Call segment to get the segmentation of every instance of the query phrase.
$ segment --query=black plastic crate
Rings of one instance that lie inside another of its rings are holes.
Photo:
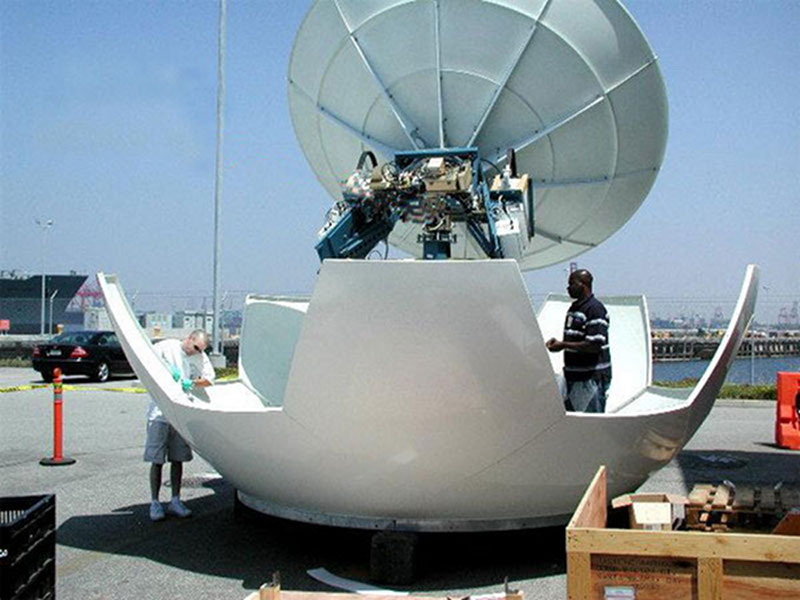
[[[55,553],[56,523],[55,494],[46,495],[11,497],[0,498],[0,600],[55,599]]]

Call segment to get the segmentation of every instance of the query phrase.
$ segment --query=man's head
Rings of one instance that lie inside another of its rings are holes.
[[[208,345],[208,336],[206,332],[200,328],[191,332],[183,342],[182,346],[185,353],[190,356],[196,354],[204,352]]]
[[[593,277],[589,271],[584,269],[579,269],[570,274],[567,289],[569,296],[574,299],[584,299],[592,294],[592,289]]]

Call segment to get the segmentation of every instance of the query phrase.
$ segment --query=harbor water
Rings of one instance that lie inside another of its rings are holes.
[[[758,384],[774,384],[776,380],[776,373],[780,371],[800,372],[800,356],[788,356],[786,357],[757,357],[751,362],[751,358],[739,358],[735,360],[728,374],[726,381],[732,383],[747,384],[751,383],[751,370],[753,383]],[[710,361],[706,360],[694,360],[690,361],[653,362],[653,381],[677,381],[688,378],[699,378],[704,372]]]

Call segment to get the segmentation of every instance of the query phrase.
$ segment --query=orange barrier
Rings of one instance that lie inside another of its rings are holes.
[[[800,373],[786,372],[777,372],[777,412],[775,430],[775,442],[780,447],[800,450],[800,416],[798,403],[800,398]]]
[[[44,466],[61,466],[70,465],[76,463],[75,459],[63,456],[63,397],[62,374],[60,368],[55,368],[53,372],[54,408],[54,452],[52,457],[40,459],[40,464]]]

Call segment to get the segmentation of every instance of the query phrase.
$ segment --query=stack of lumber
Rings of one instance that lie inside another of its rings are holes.
[[[724,532],[735,530],[771,530],[791,509],[800,507],[800,490],[782,486],[761,486],[696,484],[689,495],[689,503],[686,508],[686,523],[689,530]]]

